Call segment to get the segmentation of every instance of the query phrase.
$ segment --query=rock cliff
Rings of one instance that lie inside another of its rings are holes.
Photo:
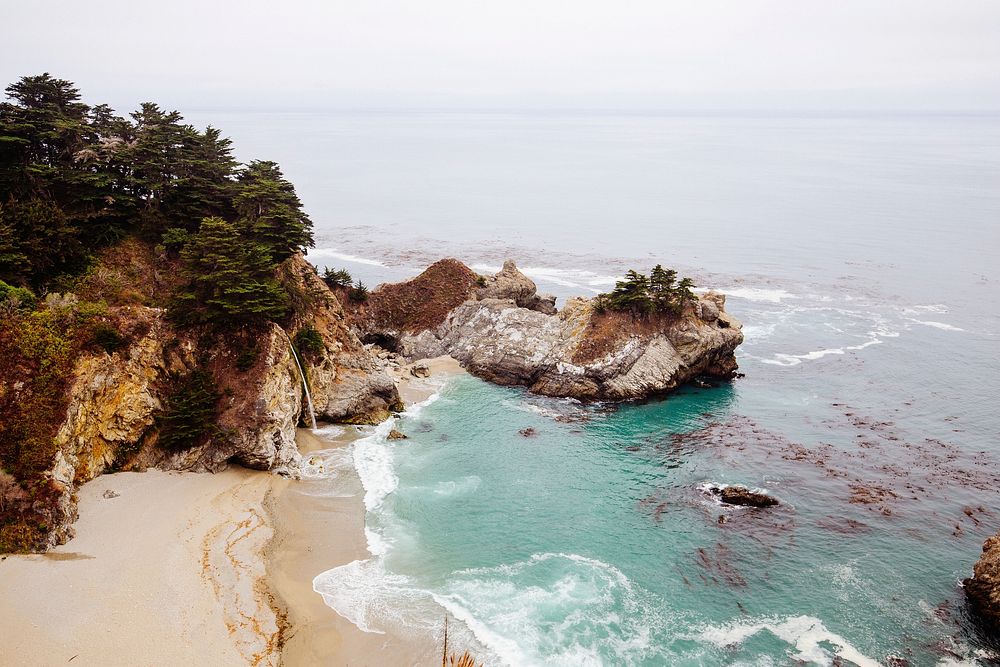
[[[966,594],[972,606],[979,615],[991,628],[1000,631],[1000,533],[990,538],[984,543],[982,555],[974,566],[973,577],[965,579],[963,583]]]
[[[0,486],[0,509],[17,514],[19,502],[38,525],[46,527],[36,548],[46,548],[66,541],[73,533],[76,487],[104,472],[150,468],[216,472],[232,462],[251,468],[294,474],[300,462],[294,432],[304,416],[304,390],[291,342],[297,329],[312,327],[322,339],[322,348],[301,356],[319,419],[376,424],[401,406],[394,384],[382,365],[348,327],[342,306],[302,257],[290,259],[286,269],[304,304],[286,331],[272,322],[257,330],[221,336],[198,330],[178,330],[170,324],[160,308],[137,306],[115,309],[114,316],[135,326],[142,333],[114,352],[87,350],[76,359],[71,373],[66,410],[54,438],[54,458],[42,477],[47,490],[46,502],[29,499],[8,480]],[[209,373],[219,395],[212,434],[194,446],[176,450],[159,444],[159,422],[177,380],[198,368]],[[0,377],[0,392],[19,381],[14,377]]]
[[[571,298],[561,312],[555,312],[554,298],[537,295],[535,285],[509,261],[495,277],[472,280],[473,273],[455,260],[442,260],[411,281],[378,288],[364,311],[351,316],[362,338],[389,343],[396,351],[412,359],[450,354],[473,374],[498,384],[527,386],[531,391],[548,396],[616,400],[638,399],[669,391],[699,376],[732,377],[737,368],[734,350],[743,340],[740,322],[725,311],[725,295],[709,292],[687,306],[681,314],[661,314],[637,318],[621,313],[596,311],[592,299]],[[434,301],[435,316],[421,319],[401,318],[382,304],[407,299],[411,309],[419,311],[420,299],[428,294]]]

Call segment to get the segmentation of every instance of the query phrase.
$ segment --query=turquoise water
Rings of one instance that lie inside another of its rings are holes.
[[[613,406],[550,400],[465,377],[443,388],[438,399],[400,419],[409,440],[386,442],[387,424],[355,446],[351,462],[364,482],[371,559],[322,574],[317,580],[333,607],[365,629],[437,633],[446,607],[462,637],[496,664],[614,665],[989,664],[999,647],[968,615],[961,586],[987,537],[1000,529],[1000,285],[995,274],[1000,247],[1000,117],[993,115],[877,115],[805,116],[402,113],[212,114],[211,120],[231,132],[240,155],[278,159],[297,186],[317,226],[316,264],[344,266],[370,284],[407,277],[441,256],[454,255],[485,271],[511,256],[542,288],[563,297],[605,290],[627,268],[663,261],[728,294],[727,309],[745,322],[746,341],[737,353],[744,378],[709,389],[687,389],[659,402]],[[772,492],[783,504],[768,510],[724,509],[702,490],[706,484],[743,484]]]

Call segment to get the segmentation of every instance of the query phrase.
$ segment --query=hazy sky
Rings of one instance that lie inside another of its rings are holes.
[[[107,101],[129,107],[147,98],[178,106],[258,106],[533,105],[730,107],[825,106],[959,108],[1000,108],[1000,0],[421,0],[159,0],[0,0],[0,77],[6,84],[24,74],[46,71],[78,82],[88,101]]]

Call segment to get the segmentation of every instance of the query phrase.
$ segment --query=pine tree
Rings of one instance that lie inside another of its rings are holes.
[[[236,225],[219,218],[206,218],[181,251],[184,268],[185,287],[178,294],[174,306],[175,315],[184,323],[210,323],[223,326],[247,324],[257,321],[282,319],[287,313],[289,301],[288,296],[274,277],[274,265],[266,248],[242,238]]]
[[[291,183],[284,178],[276,163],[268,161],[254,161],[239,175],[237,190],[234,202],[238,214],[250,237],[267,248],[276,264],[297,252],[314,245],[310,220],[302,210],[302,205]]]
[[[641,314],[649,312],[652,304],[649,291],[649,282],[646,276],[633,270],[629,270],[622,281],[618,281],[615,288],[608,297],[608,305],[615,310],[627,310],[635,314]]]
[[[696,300],[697,298],[692,290],[695,286],[694,282],[689,278],[684,277],[679,283],[677,288],[678,300],[682,304]]]

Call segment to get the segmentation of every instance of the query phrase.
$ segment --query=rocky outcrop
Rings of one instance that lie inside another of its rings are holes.
[[[512,260],[506,260],[501,270],[493,276],[486,279],[485,284],[481,289],[477,290],[477,299],[492,299],[511,300],[519,307],[537,311],[549,315],[554,315],[556,311],[556,297],[551,295],[538,295],[535,283],[518,269]]]
[[[550,396],[616,400],[637,399],[669,391],[699,376],[731,378],[737,369],[734,350],[743,340],[740,322],[725,312],[725,296],[711,291],[686,307],[681,315],[655,315],[637,319],[623,313],[597,312],[591,299],[571,298],[561,312],[550,314],[547,306],[538,307],[545,299],[534,300],[534,285],[508,261],[501,272],[486,281],[486,286],[466,293],[463,286],[453,291],[452,302],[459,294],[465,298],[435,325],[419,328],[399,326],[386,313],[368,313],[366,318],[354,321],[363,338],[391,337],[398,352],[412,359],[451,355],[473,374],[498,384],[527,386],[532,392]],[[398,292],[405,291],[407,283],[388,287]],[[425,280],[424,274],[410,282]],[[379,329],[378,322],[392,331]],[[372,296],[376,301],[381,287]]]
[[[169,470],[219,471],[231,462],[251,468],[294,474],[300,462],[294,434],[303,417],[304,399],[302,376],[292,352],[291,336],[276,324],[267,324],[260,330],[220,337],[201,332],[176,330],[156,307],[131,307],[117,315],[131,322],[141,321],[142,334],[114,353],[86,351],[75,363],[65,417],[55,434],[55,459],[44,476],[50,490],[49,501],[33,510],[48,526],[45,547],[65,542],[73,533],[76,487],[105,472],[155,467]],[[293,328],[313,327],[323,340],[323,348],[302,356],[314,403],[317,418],[352,423],[376,423],[402,407],[394,384],[382,365],[348,327],[341,304],[300,256],[286,267],[307,304]],[[220,396],[214,435],[195,446],[176,451],[159,445],[158,423],[176,380],[197,368],[209,372]]]
[[[384,364],[368,350],[349,325],[341,303],[316,274],[314,270],[300,255],[292,259],[290,269],[310,297],[309,313],[297,323],[297,328],[310,325],[318,331],[324,343],[321,354],[304,354],[303,360],[309,380],[316,417],[328,421],[361,424],[375,424],[390,416],[390,412],[402,410],[402,405],[393,380],[386,371]]]
[[[760,508],[778,505],[779,501],[773,497],[765,493],[753,491],[743,486],[731,486],[717,487],[713,486],[708,489],[713,495],[717,496],[722,503],[729,505],[743,506]]]
[[[973,569],[973,576],[964,580],[963,584],[965,592],[972,607],[984,622],[995,630],[1000,632],[1000,533],[987,539],[983,546],[982,554]]]

